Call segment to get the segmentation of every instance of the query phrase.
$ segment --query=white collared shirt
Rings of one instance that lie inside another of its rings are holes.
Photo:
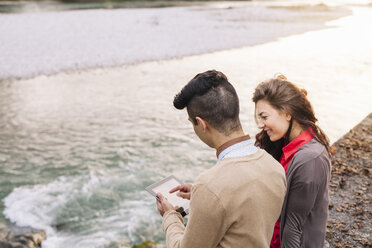
[[[219,154],[217,159],[217,163],[224,158],[238,157],[245,156],[252,154],[258,151],[258,149],[255,145],[254,147],[253,140],[251,139],[243,141],[230,146],[225,149]]]

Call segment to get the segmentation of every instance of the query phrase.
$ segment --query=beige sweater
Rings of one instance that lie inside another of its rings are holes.
[[[213,248],[217,247],[226,248],[268,248],[273,232],[274,225],[279,216],[286,191],[286,180],[283,167],[262,149],[255,153],[244,157],[226,158],[222,160],[213,167],[199,176],[192,188],[190,206],[190,214],[188,224],[185,228],[181,215],[173,210],[165,213],[163,217],[163,229],[166,233],[166,240],[167,248]]]

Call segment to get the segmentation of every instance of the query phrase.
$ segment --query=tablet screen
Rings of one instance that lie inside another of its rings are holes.
[[[157,193],[161,193],[176,209],[180,207],[184,207],[183,208],[187,215],[189,208],[189,200],[185,199],[182,198],[177,196],[177,192],[170,194],[169,191],[173,188],[177,186],[182,184],[182,182],[174,176],[172,175],[168,177],[147,187],[146,190],[149,191],[154,197]]]

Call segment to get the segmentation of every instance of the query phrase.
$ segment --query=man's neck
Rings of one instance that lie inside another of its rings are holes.
[[[222,145],[226,143],[231,140],[241,137],[245,135],[242,129],[239,130],[234,132],[228,135],[225,135],[221,133],[218,133],[215,137],[214,146],[216,150]]]
[[[244,132],[243,135],[239,136],[238,136],[227,141],[221,145],[216,149],[216,153],[217,159],[219,156],[223,151],[229,147],[244,141],[246,141],[250,139],[250,136],[248,135],[244,135]]]

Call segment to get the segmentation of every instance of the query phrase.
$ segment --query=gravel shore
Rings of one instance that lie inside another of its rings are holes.
[[[371,224],[372,214],[372,208],[371,204],[372,196],[371,186],[372,170],[372,113],[370,113],[362,122],[352,129],[334,144],[336,151],[332,159],[332,176],[330,184],[330,205],[327,235],[327,239],[331,247],[341,247],[345,248],[358,247],[372,247],[372,228]]]

